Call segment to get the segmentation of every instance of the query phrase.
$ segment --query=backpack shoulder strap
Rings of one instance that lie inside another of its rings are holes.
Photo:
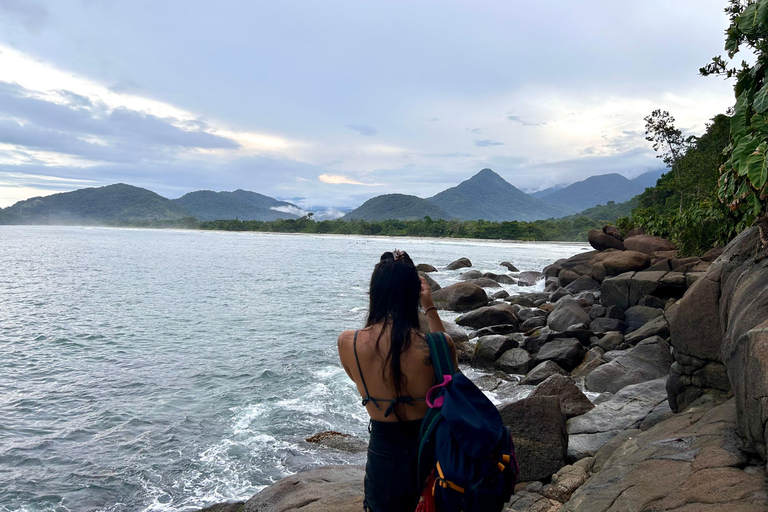
[[[437,331],[426,335],[426,340],[429,347],[431,360],[435,369],[435,379],[436,383],[443,383],[443,375],[452,375],[458,370],[454,367],[447,341],[443,332]]]

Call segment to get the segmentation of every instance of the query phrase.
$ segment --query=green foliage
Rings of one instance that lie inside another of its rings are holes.
[[[768,0],[730,0],[726,11],[730,20],[730,25],[726,33],[725,49],[729,60],[733,60],[739,50],[746,50],[755,54],[755,61],[752,65],[742,62],[740,68],[732,67],[721,57],[714,57],[712,62],[699,71],[704,75],[719,75],[736,78],[735,90],[736,102],[730,125],[731,144],[725,150],[727,159],[722,167],[719,181],[718,198],[728,206],[733,213],[734,225],[748,225],[759,216],[764,215],[768,201],[768,162],[765,155],[768,145],[768,117],[765,113],[768,109],[768,81],[765,76],[768,71]]]
[[[426,217],[450,219],[450,215],[436,205],[426,200],[413,195],[397,194],[385,194],[369,199],[359,207],[345,216],[343,220],[357,220],[376,221],[384,219],[413,220],[421,219]]]

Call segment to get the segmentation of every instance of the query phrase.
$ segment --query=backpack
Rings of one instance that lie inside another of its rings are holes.
[[[476,385],[454,368],[444,333],[438,332],[426,335],[431,357],[435,370],[436,385],[426,394],[426,401],[430,409],[422,421],[418,462],[420,475],[422,468],[422,455],[429,444],[434,450],[434,480],[432,491],[438,512],[500,512],[513,493],[519,469],[509,428],[504,426],[501,416],[497,409]]]

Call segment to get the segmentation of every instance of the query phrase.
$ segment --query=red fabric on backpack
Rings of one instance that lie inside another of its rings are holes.
[[[415,512],[436,512],[435,499],[433,493],[433,489],[435,482],[434,468],[428,477],[416,508]]]

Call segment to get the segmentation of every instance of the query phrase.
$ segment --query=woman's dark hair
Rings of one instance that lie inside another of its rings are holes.
[[[401,396],[406,379],[401,370],[401,356],[411,345],[411,331],[420,329],[418,312],[421,284],[419,276],[412,259],[404,251],[397,260],[392,252],[385,252],[375,267],[371,277],[369,292],[369,311],[365,327],[380,323],[385,327],[389,324],[391,331],[391,343],[385,358],[382,372],[385,380],[387,380],[385,368],[390,362],[391,370],[391,380],[397,397]],[[384,328],[376,341],[377,350]]]

